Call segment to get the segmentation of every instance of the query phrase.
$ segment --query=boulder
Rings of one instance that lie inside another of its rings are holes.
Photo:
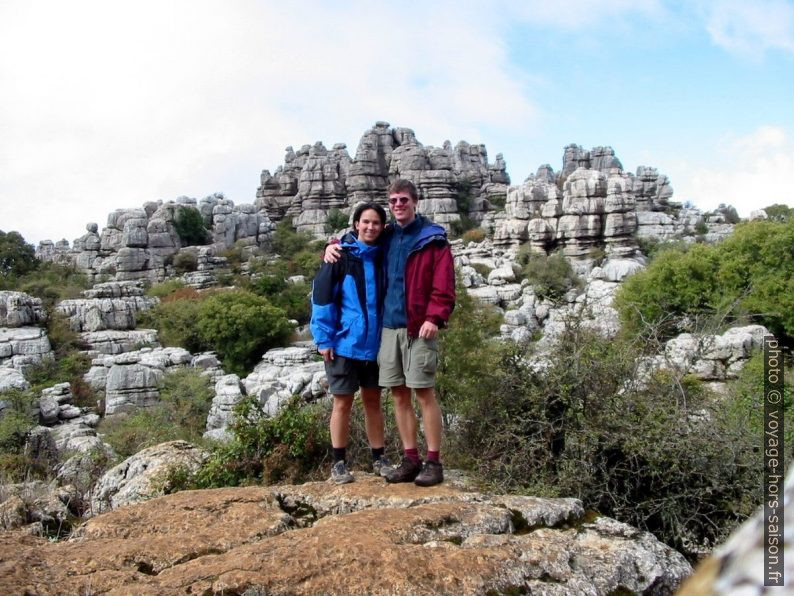
[[[206,452],[184,441],[172,441],[144,449],[107,471],[96,484],[91,501],[91,510],[94,515],[123,506],[160,496],[168,489],[167,482],[168,471],[182,466],[194,472],[207,458]]]

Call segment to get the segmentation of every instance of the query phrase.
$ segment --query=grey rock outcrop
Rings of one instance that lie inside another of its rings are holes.
[[[68,318],[71,329],[80,332],[93,332],[111,329],[116,330],[130,330],[136,327],[138,313],[152,308],[160,302],[158,298],[145,296],[143,286],[139,281],[115,282],[98,284],[83,293],[84,299],[61,300],[56,306],[55,311]]]
[[[159,386],[167,370],[176,367],[189,365],[193,359],[190,353],[182,348],[144,348],[142,349],[113,356],[101,356],[94,359],[91,368],[84,378],[95,390],[105,390],[105,416],[152,406],[160,401]]]
[[[770,335],[769,331],[761,325],[750,325],[730,329],[720,335],[700,335],[689,333],[683,333],[667,342],[662,354],[641,360],[640,379],[646,379],[653,372],[660,369],[670,369],[680,375],[691,374],[702,380],[719,382],[736,378],[754,351],[762,349],[764,336]]]
[[[183,209],[196,208],[204,220],[213,256],[202,261],[205,281],[209,270],[226,268],[226,260],[217,255],[221,252],[238,245],[248,254],[270,246],[274,227],[266,213],[260,212],[252,205],[237,205],[217,193],[198,201],[194,198],[180,197],[172,201],[151,201],[140,208],[118,209],[109,214],[106,227],[98,235],[96,224],[89,224],[87,234],[75,240],[71,247],[65,242],[54,244],[49,241],[41,242],[36,254],[41,260],[73,265],[92,279],[97,280],[103,276],[112,276],[117,281],[143,280],[158,283],[177,274],[172,261],[184,246],[184,242],[177,232],[175,225]]]
[[[24,327],[10,328],[0,327],[0,367],[17,369],[24,374],[29,367],[54,358],[46,329],[38,327]]]
[[[484,145],[471,145],[461,140],[454,148],[447,140],[442,147],[423,146],[410,128],[391,128],[387,122],[377,122],[374,127],[364,133],[351,160],[343,144],[337,144],[330,152],[319,142],[312,146],[305,145],[297,152],[288,147],[284,165],[279,167],[272,176],[268,170],[263,171],[255,205],[275,221],[292,215],[297,229],[320,236],[324,235],[326,217],[330,209],[339,208],[346,212],[360,201],[375,201],[385,204],[385,193],[390,180],[401,177],[410,179],[416,184],[420,194],[419,210],[447,228],[461,217],[458,197],[464,192],[469,206],[465,213],[478,220],[492,207],[485,196],[495,197],[504,196],[509,179],[503,155],[499,154],[495,163],[489,165]]]
[[[47,314],[43,308],[41,299],[32,297],[22,292],[12,291],[0,291],[0,327],[9,327],[11,328],[42,325],[47,321]]]
[[[308,401],[325,396],[327,389],[324,365],[315,359],[316,350],[308,347],[288,347],[269,350],[263,355],[262,359],[251,374],[242,381],[246,394],[256,396],[268,416],[275,416],[281,408],[293,395],[297,395]]]
[[[194,472],[207,458],[206,452],[184,441],[171,441],[142,450],[109,470],[100,478],[95,487],[91,501],[91,514],[96,515],[106,511],[162,495],[168,489],[166,478],[168,471],[177,467],[183,467]]]

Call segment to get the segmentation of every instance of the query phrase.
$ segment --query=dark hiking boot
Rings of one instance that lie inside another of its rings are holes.
[[[346,463],[343,461],[337,461],[332,468],[330,481],[336,484],[342,484],[354,482],[354,478],[348,469]]]
[[[373,473],[378,476],[385,477],[393,468],[393,467],[385,456],[380,456],[378,459],[373,461]]]
[[[424,487],[434,486],[443,482],[443,468],[441,463],[432,461],[426,461],[422,467],[421,472],[416,477],[414,481],[416,485]]]
[[[394,483],[413,482],[421,470],[422,466],[421,461],[414,460],[403,457],[401,464],[397,467],[392,469],[386,474],[385,478],[388,483]]]

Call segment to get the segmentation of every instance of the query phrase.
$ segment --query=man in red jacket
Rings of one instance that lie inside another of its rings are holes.
[[[416,213],[418,194],[413,182],[399,178],[389,187],[389,206],[395,222],[384,235],[388,283],[384,306],[382,339],[378,359],[380,368],[379,385],[390,388],[395,401],[395,415],[404,450],[402,463],[386,475],[386,481],[392,483],[413,481],[420,486],[430,486],[443,482],[443,469],[440,459],[442,432],[441,411],[434,392],[438,354],[437,337],[439,327],[446,326],[455,302],[455,284],[453,260],[445,229]],[[417,451],[417,420],[411,398],[411,390],[415,391],[421,411],[428,451],[423,465]]]
[[[413,182],[398,178],[389,188],[389,206],[395,222],[383,232],[382,239],[387,270],[387,287],[383,309],[383,328],[378,360],[379,368],[379,385],[390,388],[394,397],[396,421],[404,449],[404,456],[400,465],[386,475],[387,483],[412,482],[420,486],[430,486],[443,482],[443,469],[440,459],[442,432],[441,411],[434,392],[438,354],[437,337],[439,328],[446,326],[455,303],[454,266],[450,247],[444,229],[416,212],[418,194]],[[421,410],[428,452],[424,464],[419,456],[417,446],[417,418],[411,401],[414,389]],[[332,246],[327,250],[333,254],[337,249]]]

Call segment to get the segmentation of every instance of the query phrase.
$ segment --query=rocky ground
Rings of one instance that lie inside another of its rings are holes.
[[[456,594],[517,593],[559,594],[672,593],[692,571],[683,557],[648,534],[608,518],[586,513],[578,500],[491,495],[470,491],[451,483],[421,490],[412,484],[389,485],[372,475],[360,473],[355,484],[338,486],[319,481],[298,486],[252,487],[182,492],[121,508],[93,518],[77,529],[69,539],[52,542],[16,531],[0,534],[0,581],[5,593],[164,594],[425,593]]]

